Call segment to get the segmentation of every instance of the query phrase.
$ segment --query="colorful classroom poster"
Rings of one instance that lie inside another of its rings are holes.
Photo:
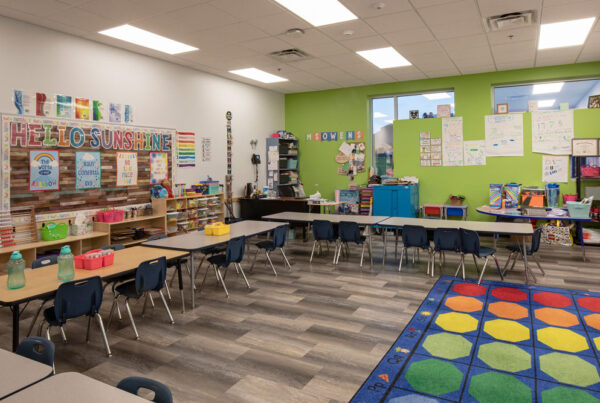
[[[574,136],[574,131],[573,110],[567,110],[565,111],[542,111],[532,112],[532,151],[539,153],[559,155],[571,155],[571,140]]]
[[[57,94],[55,100],[56,98],[56,117],[63,118],[72,119],[74,114],[73,113],[73,100],[71,96]]]
[[[85,120],[89,120],[90,115],[89,112],[89,99],[83,98],[75,98],[75,118],[78,119]]]
[[[137,186],[137,175],[138,171],[137,158],[137,152],[117,152],[116,156],[117,164],[117,187],[130,186]]]
[[[462,117],[442,118],[442,143],[443,165],[446,166],[463,166],[463,124]]]
[[[46,93],[36,92],[36,116],[40,116],[49,117],[51,116],[51,111],[52,103]]]
[[[491,157],[502,156],[523,156],[523,115],[520,113],[514,113],[512,114],[503,114],[489,115],[485,116],[485,144],[487,156]]]
[[[132,105],[126,104],[124,106],[124,123],[133,123],[133,109]]]
[[[101,101],[97,100],[93,100],[92,105],[92,110],[93,114],[92,117],[94,121],[100,121],[104,120],[105,113],[104,110],[104,105]]]
[[[29,150],[29,191],[44,191],[59,190],[59,183],[60,179],[59,168],[59,151],[55,150]]]
[[[195,133],[191,132],[177,132],[176,151],[177,167],[195,167],[195,151],[196,147],[195,142]]]
[[[475,140],[473,141],[464,141],[464,166],[479,165],[486,165],[486,140]]]
[[[101,156],[100,152],[90,151],[78,151],[75,153],[76,157],[76,189],[86,189],[101,188]]]
[[[164,179],[168,179],[168,154],[164,153],[152,152],[150,155],[150,184],[157,184],[161,183]]]
[[[110,103],[109,106],[109,121],[112,123],[121,123],[122,121],[122,117],[121,110],[122,104]]]
[[[569,156],[563,156],[543,155],[542,164],[542,182],[568,182],[569,164]]]

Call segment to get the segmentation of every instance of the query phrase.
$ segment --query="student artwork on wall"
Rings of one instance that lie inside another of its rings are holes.
[[[164,179],[168,179],[168,153],[163,153],[151,152],[150,155],[150,184],[160,184]]]
[[[463,166],[463,124],[462,117],[454,117],[450,118],[442,118],[442,143],[443,165],[446,166]]]
[[[121,104],[114,103],[110,103],[109,110],[109,121],[112,123],[121,123],[122,121],[121,108]]]
[[[75,118],[78,119],[85,120],[89,120],[90,115],[89,112],[89,99],[85,98],[76,98],[75,101]]]
[[[46,191],[59,190],[60,174],[59,151],[55,150],[29,150],[29,191]]]
[[[50,117],[52,112],[53,103],[48,95],[44,93],[40,92],[36,92],[35,96],[36,102],[36,116]]]
[[[195,147],[196,149],[195,140],[195,133],[191,132],[177,132],[176,151],[177,167],[195,167]]]
[[[562,156],[544,155],[542,159],[542,182],[568,182],[569,164],[568,165],[569,156]]]
[[[512,114],[501,114],[485,116],[485,141],[486,153],[488,157],[507,156],[524,156],[523,143],[523,115],[520,113]]]
[[[116,156],[117,166],[117,181],[116,186],[118,187],[137,186],[138,167],[137,160],[137,152],[117,152]]]
[[[340,175],[347,175],[350,180],[354,180],[354,176],[358,173],[365,172],[365,144],[361,142],[343,142],[338,149],[339,153],[335,157],[335,162],[343,166],[337,168],[337,173]]]
[[[420,164],[420,166],[431,166],[431,137],[430,132],[420,132],[419,137]]]
[[[92,103],[92,120],[97,122],[105,119],[104,105],[101,101],[97,100],[93,100]]]
[[[473,141],[464,141],[464,166],[481,165],[486,165],[486,140],[475,140]]]
[[[574,136],[574,131],[573,110],[565,111],[540,111],[532,113],[532,151],[539,153],[559,155],[571,155],[571,143]]]
[[[76,159],[76,189],[92,189],[101,187],[101,157],[100,152],[90,151],[78,151],[75,153]]]
[[[68,95],[57,94],[55,98],[56,106],[56,117],[60,118],[73,119],[73,98]]]

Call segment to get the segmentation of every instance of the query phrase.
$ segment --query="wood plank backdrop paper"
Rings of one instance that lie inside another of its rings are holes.
[[[162,151],[167,152],[169,164],[169,177],[172,177],[172,144],[176,130],[126,125],[104,124],[73,120],[27,117],[16,115],[2,115],[2,139],[10,144],[10,207],[25,206],[34,206],[37,214],[42,213],[89,209],[144,203],[150,202],[150,152]],[[60,191],[29,192],[28,184],[29,170],[28,152],[29,148],[55,150],[60,150]],[[101,152],[101,189],[76,190],[75,152],[88,150]],[[138,152],[138,186],[116,187],[116,152],[129,150]],[[122,146],[113,144],[108,148],[108,140],[114,135],[120,134],[131,133],[130,139],[142,139],[144,143],[124,140]],[[96,134],[95,138],[104,139],[106,143],[95,146],[92,130]],[[81,142],[81,132],[85,139],[80,147],[74,147],[70,142]],[[71,134],[73,128],[80,128],[75,133]],[[148,145],[150,141],[154,142],[154,147]],[[58,131],[64,127],[63,135]],[[57,145],[51,145],[55,140]],[[62,147],[57,146],[62,143]]]

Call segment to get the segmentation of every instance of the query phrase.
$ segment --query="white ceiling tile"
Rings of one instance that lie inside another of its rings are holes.
[[[352,20],[350,21],[327,25],[319,28],[319,29],[333,39],[339,41],[370,36],[377,34],[368,24],[361,20]],[[352,35],[344,35],[345,31],[352,31]]]
[[[289,82],[276,83],[272,83],[270,89],[284,93],[292,93],[309,92],[314,90],[312,87],[305,85],[288,81]]]
[[[492,53],[498,67],[501,64],[509,64],[514,62],[518,64],[526,63],[532,65],[534,60],[536,49],[536,41],[523,41],[521,42],[517,42],[504,44],[500,44],[492,46]]]
[[[428,7],[445,4],[450,3],[454,3],[459,1],[461,0],[410,0],[410,1],[414,7],[418,9]]]
[[[189,7],[200,4],[209,2],[211,0],[167,0],[169,1],[161,0],[130,0],[133,2],[143,7],[150,12],[154,14],[158,14],[172,11]],[[77,1],[75,0],[60,0],[63,1]],[[91,0],[96,2],[101,3],[100,1],[96,0]]]
[[[250,1],[246,0],[214,0],[210,4],[222,10],[243,20],[246,20],[250,18],[272,15],[281,13],[282,10],[280,6],[269,0],[254,0]]]
[[[357,51],[373,49],[385,47],[389,47],[390,43],[381,36],[369,36],[371,37],[358,38],[347,40],[342,42],[344,46],[353,51]]]
[[[396,46],[396,49],[405,57],[410,57],[416,55],[428,54],[437,53],[443,53],[443,49],[439,42],[435,41],[427,41],[429,42],[424,42],[412,44],[408,44]]]
[[[411,9],[412,8],[408,0],[388,0],[383,2],[360,0],[342,0],[341,2],[356,15],[361,18],[365,18],[397,12]],[[380,3],[384,3],[384,8],[379,9],[375,6]]]
[[[536,41],[538,36],[539,25],[534,25],[536,26],[531,26],[522,28],[503,31],[496,31],[487,33],[488,38],[491,45],[510,43],[524,41]]]
[[[332,65],[339,66],[366,63],[365,59],[360,56],[354,52],[347,51],[349,52],[336,55],[326,56],[321,57],[320,59],[323,60]]]
[[[39,16],[43,16],[56,13],[59,10],[71,7],[71,4],[66,3],[59,0],[0,0],[0,6],[8,7],[8,8],[30,14]]]
[[[494,64],[474,65],[464,65],[456,63],[459,69],[462,74],[474,74],[481,73],[492,72],[496,70]]]
[[[454,67],[444,67],[446,68],[441,68],[423,69],[423,71],[429,78],[442,77],[446,77],[460,75],[460,72]]]
[[[542,15],[541,24],[578,19],[590,17],[598,17],[600,14],[600,1],[596,0],[589,0],[587,1],[571,1],[565,4],[553,6],[544,3],[542,11]]]
[[[287,42],[304,51],[313,56],[320,56],[344,53],[348,50],[317,29],[314,28],[305,30],[305,34],[297,38],[286,35],[279,35],[278,38]]]
[[[461,37],[483,33],[484,30],[479,20],[463,20],[461,21],[455,21],[445,24],[436,24],[430,27],[434,35],[439,39]]]
[[[538,19],[542,1],[543,0],[477,0],[482,16],[486,17],[499,15],[516,12],[531,10],[537,11]]]
[[[388,69],[381,69],[367,62],[365,63],[356,64],[348,65],[339,65],[338,67],[343,70],[355,76],[368,81],[372,79],[389,79],[391,76],[387,72]]]
[[[239,45],[253,50],[263,54],[267,54],[273,52],[288,49],[292,46],[290,44],[278,38],[274,37],[266,37],[249,41],[240,42]]]
[[[480,19],[480,15],[474,0],[462,0],[457,2],[447,3],[440,5],[424,8],[419,10],[419,13],[427,24],[431,27],[436,24],[447,24],[452,22],[456,22],[469,20],[473,21],[474,20],[478,21]]]
[[[347,87],[360,86],[368,84],[369,83],[359,78],[346,74],[345,74],[333,79],[329,80],[333,82],[334,82],[342,87]]]
[[[581,47],[564,47],[566,48],[546,49],[542,50],[538,50],[535,63],[536,66],[543,66],[563,64],[571,64],[575,62],[581,50]]]
[[[406,11],[397,13],[382,15],[377,17],[367,18],[365,21],[379,33],[386,33],[390,32],[425,28],[425,25],[419,16],[415,11],[409,10],[411,11]]]
[[[435,39],[434,37],[428,28],[422,28],[420,29],[404,30],[383,34],[382,36],[390,42],[393,46],[417,43],[431,41]]]
[[[512,70],[519,69],[530,68],[534,67],[534,63],[532,58],[531,60],[517,60],[502,62],[496,62],[497,69],[498,71],[507,70]]]
[[[303,70],[323,69],[331,66],[332,65],[318,58],[310,58],[308,59],[287,63],[298,69]]]
[[[402,67],[386,69],[386,73],[393,77],[395,79],[399,81],[406,81],[422,79],[426,78],[425,74],[418,69],[414,66],[404,66]]]
[[[468,53],[462,52],[449,52],[450,57],[459,68],[462,66],[471,66],[492,65],[493,67],[494,61],[490,51],[488,47],[484,48],[476,48],[468,50]]]
[[[267,37],[268,35],[253,25],[243,22],[229,25],[225,25],[212,28],[191,33],[188,36],[190,44],[200,48],[220,46],[224,45],[237,43],[248,40],[253,40]]]
[[[215,27],[232,24],[239,21],[239,19],[209,4],[201,4],[169,12],[164,16],[168,17],[178,25],[185,27],[185,31],[192,32],[199,31],[203,29],[209,29]]]
[[[53,21],[82,30],[87,31],[97,32],[104,29],[112,27],[118,24],[116,21],[90,13],[77,7],[69,7],[56,12],[47,14],[46,18]]]
[[[308,29],[312,27],[309,23],[289,12],[284,12],[279,14],[251,18],[246,21],[252,24],[271,35],[279,35],[284,33],[288,30],[294,28]]]
[[[441,44],[448,52],[456,51],[460,51],[467,50],[470,48],[489,47],[488,42],[485,34],[478,34],[474,35],[456,38],[439,40]]]
[[[143,5],[130,0],[105,0],[101,1],[90,1],[77,6],[80,8],[94,14],[109,18],[121,24],[129,23],[134,25],[134,21],[154,15],[156,13],[150,8],[144,7]]]
[[[310,73],[305,72],[301,71],[292,72],[288,73],[286,78],[293,82],[299,83],[305,85],[315,88],[326,85],[332,85],[332,83],[328,81],[318,77]]]
[[[433,53],[431,54],[424,54],[411,56],[411,62],[418,68],[425,72],[428,69],[434,69],[438,70],[447,69],[456,69],[451,59],[444,53]]]
[[[592,32],[589,36],[583,48],[579,57],[578,56],[577,62],[583,62],[600,61],[600,31],[598,32]]]

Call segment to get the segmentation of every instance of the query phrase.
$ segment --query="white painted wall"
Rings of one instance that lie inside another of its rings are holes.
[[[197,136],[197,167],[179,170],[176,182],[191,184],[210,176],[224,183],[226,168],[226,111],[232,111],[234,196],[242,194],[245,183],[254,181],[254,170],[250,162],[251,154],[250,139],[258,139],[257,151],[265,162],[265,139],[275,131],[284,128],[284,95],[197,71],[192,69],[4,17],[0,18],[0,112],[17,113],[11,101],[13,89],[58,93],[99,99],[108,102],[128,103],[134,106],[134,120],[136,125],[174,128],[181,131],[194,131]],[[200,137],[212,137],[212,162],[201,162]],[[259,169],[259,187],[265,185],[265,163]]]

